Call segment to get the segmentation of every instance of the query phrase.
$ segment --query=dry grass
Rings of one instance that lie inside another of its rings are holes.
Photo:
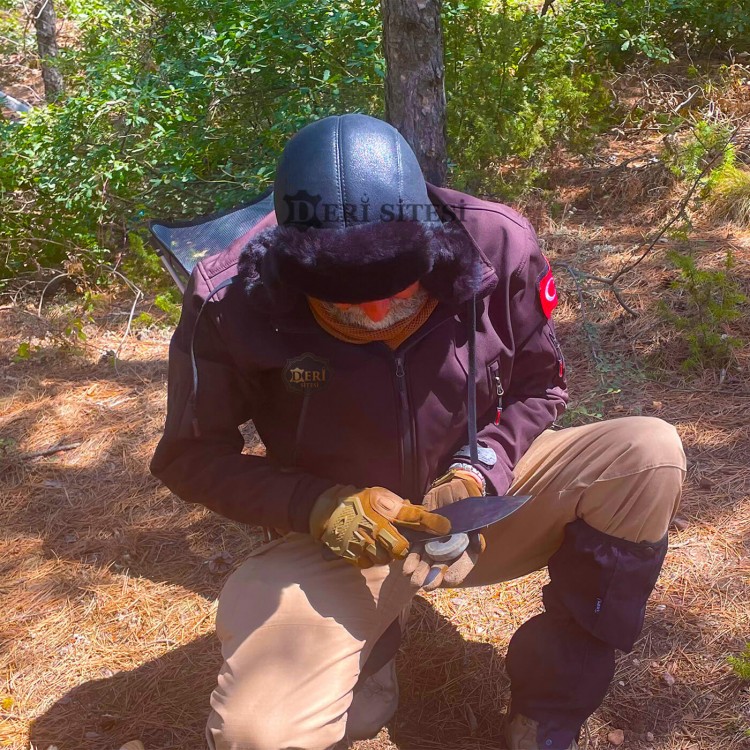
[[[0,312],[0,429],[3,440],[0,507],[1,630],[0,743],[15,749],[108,750],[131,738],[142,737],[148,750],[200,749],[208,699],[220,661],[213,629],[215,601],[229,568],[259,541],[256,532],[179,502],[147,474],[147,465],[164,418],[167,336],[162,332],[127,340],[117,372],[100,354],[115,347],[121,332],[111,323],[90,329],[86,352],[77,355],[41,350],[26,362],[8,363],[20,340],[43,339],[42,322],[17,308]],[[602,291],[584,293],[588,329],[583,328],[576,287],[562,275],[558,326],[567,350],[574,402],[570,423],[589,420],[582,408],[606,418],[632,414],[656,414],[677,425],[691,462],[682,512],[687,525],[673,534],[671,552],[648,611],[645,631],[634,652],[620,659],[616,679],[604,705],[589,723],[590,748],[606,748],[606,733],[615,727],[625,729],[625,749],[736,750],[748,747],[748,692],[727,666],[726,657],[741,650],[750,633],[750,477],[746,464],[750,445],[750,373],[747,351],[721,385],[713,371],[688,378],[676,375],[681,345],[654,313],[654,302],[672,273],[656,255],[628,286],[629,299],[643,312],[637,321],[625,317]],[[399,662],[403,699],[393,727],[357,750],[502,748],[501,721],[508,702],[508,682],[503,669],[504,652],[515,627],[540,609],[544,572],[508,584],[467,591],[443,591],[417,600]],[[557,225],[546,238],[550,254],[585,264],[587,270],[605,273],[624,260],[618,239],[580,216],[575,224]],[[706,232],[694,248],[705,262],[719,261],[727,241],[735,246],[736,270],[747,292],[750,284],[750,239]],[[644,379],[642,367],[656,349],[666,370],[662,383]],[[23,457],[54,445],[81,442],[79,448],[32,460]],[[231,554],[229,566],[208,565],[223,550]],[[750,339],[750,322],[741,320],[735,333]]]
[[[712,213],[716,218],[730,221],[745,229],[750,228],[750,169],[733,166],[722,169],[720,176],[713,186],[710,204],[712,209]]]
[[[147,466],[165,417],[167,333],[158,331],[126,340],[116,371],[104,353],[118,348],[129,302],[114,300],[98,312],[82,354],[54,350],[45,323],[32,313],[33,306],[0,309],[0,651],[0,745],[18,750],[115,750],[126,740],[140,737],[148,750],[199,750],[220,656],[213,629],[216,598],[230,569],[260,541],[258,532],[180,502],[148,475]],[[579,287],[564,271],[557,274],[562,301],[555,315],[566,353],[573,402],[565,424],[636,414],[657,415],[677,425],[690,461],[679,528],[672,529],[671,550],[648,610],[644,632],[632,654],[620,656],[616,677],[604,705],[589,722],[584,748],[608,748],[607,731],[624,729],[623,750],[750,750],[750,691],[729,668],[726,656],[741,651],[750,634],[750,352],[744,348],[727,371],[679,374],[686,346],[656,312],[657,301],[679,294],[669,286],[676,273],[663,259],[668,240],[623,281],[623,292],[640,317],[630,319],[601,287]],[[466,591],[441,591],[417,599],[398,662],[403,698],[393,726],[356,750],[502,750],[501,723],[509,702],[503,655],[514,629],[540,609],[544,571],[507,584]],[[598,172],[576,159],[560,159],[554,178],[563,216],[553,220],[542,201],[523,207],[537,225],[550,257],[594,274],[608,275],[634,258],[632,246],[662,220],[679,189],[647,155],[661,148],[654,134],[646,133],[608,139]],[[735,227],[716,228],[707,222],[689,242],[702,267],[718,269],[731,245],[739,284],[750,295],[750,234]],[[32,341],[41,347],[28,361],[10,362],[21,341]],[[750,318],[734,321],[727,332],[750,342]],[[75,449],[34,459],[30,455],[59,444],[79,444]],[[611,166],[643,154],[620,170]]]

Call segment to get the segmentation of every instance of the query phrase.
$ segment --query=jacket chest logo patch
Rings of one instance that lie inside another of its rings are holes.
[[[328,361],[307,352],[297,357],[286,361],[282,374],[285,385],[290,392],[303,394],[320,390],[327,386],[332,374]]]

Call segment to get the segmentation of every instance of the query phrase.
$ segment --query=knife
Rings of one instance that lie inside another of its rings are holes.
[[[443,540],[453,535],[478,531],[496,523],[513,514],[529,500],[532,496],[484,496],[466,498],[438,509],[433,512],[446,518],[451,522],[451,534],[438,537],[431,533],[408,528],[398,525],[398,530],[411,544],[428,541]]]

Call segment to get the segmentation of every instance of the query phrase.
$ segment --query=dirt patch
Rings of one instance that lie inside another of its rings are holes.
[[[259,532],[182,503],[150,477],[147,466],[164,421],[168,333],[153,331],[127,338],[115,368],[110,353],[120,344],[129,302],[115,300],[87,330],[83,351],[73,354],[44,345],[44,324],[29,307],[0,310],[0,429],[1,439],[0,553],[2,622],[0,742],[15,749],[55,745],[61,750],[107,750],[137,736],[150,748],[190,750],[201,747],[207,702],[221,660],[213,630],[216,599],[227,574],[259,541]],[[562,301],[556,314],[574,398],[565,425],[635,414],[657,415],[677,425],[690,461],[679,529],[673,529],[671,551],[648,611],[644,633],[632,654],[620,656],[617,674],[605,704],[588,723],[589,748],[607,747],[606,735],[615,728],[625,731],[625,748],[736,750],[748,747],[748,692],[727,666],[726,656],[741,650],[750,632],[750,429],[750,363],[744,351],[729,373],[681,374],[679,342],[654,308],[674,274],[660,248],[623,287],[641,316],[631,320],[604,289],[579,289],[570,275],[558,272]],[[543,572],[507,584],[466,591],[442,591],[417,599],[398,662],[403,698],[393,726],[357,750],[396,748],[502,748],[501,723],[508,706],[508,683],[503,666],[508,640],[520,623],[540,610]],[[541,233],[553,262],[563,260],[593,273],[609,273],[630,257],[620,232],[572,218],[562,224],[550,222]],[[728,242],[735,248],[736,275],[750,294],[750,239],[721,226],[697,235],[693,249],[706,263],[719,262]],[[34,337],[42,344],[28,359],[12,362],[20,343]],[[661,353],[662,370],[647,365],[655,349]],[[748,320],[742,319],[735,333],[749,339]],[[77,447],[47,455],[35,455],[60,445]]]

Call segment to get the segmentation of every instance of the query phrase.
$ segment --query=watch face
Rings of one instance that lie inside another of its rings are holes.
[[[481,463],[491,469],[497,462],[497,455],[493,449],[478,443],[478,458]],[[465,458],[470,460],[471,456],[470,450],[468,446],[464,446],[457,455],[459,457]]]

